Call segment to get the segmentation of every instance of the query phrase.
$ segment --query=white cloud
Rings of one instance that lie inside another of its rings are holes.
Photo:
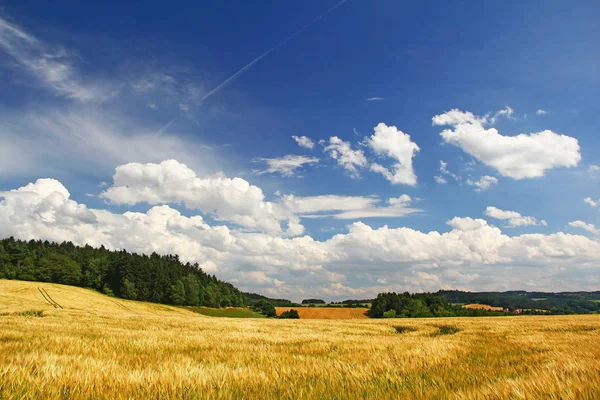
[[[446,179],[444,177],[437,175],[439,176],[434,176],[434,179],[437,184],[446,184],[448,183]]]
[[[502,175],[516,179],[534,178],[543,176],[547,170],[560,167],[575,167],[581,159],[580,148],[577,139],[564,135],[560,135],[548,130],[530,134],[520,134],[516,136],[503,136],[494,128],[487,129],[483,126],[490,123],[487,117],[478,117],[470,113],[454,109],[448,112],[433,117],[433,124],[442,126],[447,125],[453,127],[440,132],[444,141],[459,147],[485,164],[498,170]]]
[[[515,211],[503,210],[489,205],[485,211],[485,215],[495,219],[508,221],[508,224],[504,227],[511,228],[521,227],[528,226],[547,226],[547,222],[544,220],[538,221],[535,217],[527,216],[523,216],[519,213]]]
[[[200,216],[186,216],[166,205],[154,206],[145,213],[131,212],[116,214],[105,210],[91,209],[70,199],[68,190],[57,180],[44,179],[18,189],[0,194],[0,237],[14,236],[23,239],[69,240],[77,243],[146,253],[179,254],[184,262],[197,262],[209,272],[218,272],[220,279],[237,279],[244,291],[267,285],[269,294],[296,296],[306,294],[336,296],[335,291],[340,291],[342,297],[351,292],[370,297],[384,290],[436,290],[450,283],[461,282],[483,289],[520,288],[524,279],[536,279],[540,289],[582,289],[597,287],[600,264],[600,241],[583,236],[562,233],[507,236],[499,229],[480,219],[456,217],[447,222],[451,230],[444,232],[422,232],[405,227],[393,228],[386,226],[375,229],[361,222],[351,223],[347,233],[338,234],[325,241],[318,241],[309,236],[286,238],[210,225]],[[348,277],[356,278],[366,271],[383,280],[376,286],[350,285]],[[155,179],[145,175],[148,170],[138,169],[139,179]],[[409,199],[401,197],[389,203],[406,203]]]
[[[91,110],[74,109],[70,111],[51,108],[42,111],[28,111],[24,112],[0,111],[0,156],[7,155],[0,158],[0,173],[10,175],[45,173],[49,166],[59,168],[67,164],[76,166],[77,171],[92,171],[96,173],[106,168],[106,172],[112,171],[115,165],[131,162],[156,162],[175,157],[194,167],[195,170],[204,171],[216,165],[215,152],[206,148],[201,144],[179,136],[162,133],[157,135],[155,127],[141,126],[136,122]]]
[[[201,178],[185,165],[174,160],[168,160],[157,164],[149,163],[145,164],[131,163],[117,167],[114,177],[114,184],[99,195],[114,203],[131,205],[142,202],[153,204],[184,203],[187,208],[199,210],[204,213],[213,215],[217,220],[233,222],[249,229],[261,230],[271,233],[282,233],[281,223],[287,220],[289,223],[298,224],[297,218],[275,203],[265,201],[264,195],[261,189],[240,178],[228,178],[220,176]],[[293,232],[298,233],[298,225]]]
[[[0,48],[8,54],[29,73],[39,79],[46,87],[63,96],[83,101],[104,98],[109,93],[98,87],[92,87],[84,85],[79,78],[77,71],[73,64],[73,58],[68,51],[62,48],[53,48],[25,31],[20,27],[7,21],[0,17]]]
[[[594,201],[591,197],[586,197],[583,202],[589,205],[593,208],[597,207],[600,203],[600,198],[598,201]]]
[[[417,177],[413,168],[413,155],[420,150],[419,146],[411,140],[410,136],[399,130],[394,126],[388,126],[383,123],[379,123],[374,129],[374,133],[371,137],[366,139],[367,144],[377,155],[393,158],[398,162],[393,165],[393,170],[386,168],[379,164],[375,163],[371,164],[371,170],[380,173],[393,184],[406,184],[412,186],[416,185],[417,181]]]
[[[594,177],[599,176],[600,174],[600,166],[598,165],[591,164],[588,168],[588,172]]]
[[[409,195],[404,194],[397,198],[392,198],[388,199],[388,206],[378,205],[382,202],[378,197],[372,196],[346,196],[326,195],[302,197],[291,195],[284,196],[282,200],[282,205],[294,213],[304,218],[320,218],[331,217],[337,219],[355,219],[381,217],[401,217],[423,211],[422,210],[408,207],[412,201]]]
[[[536,115],[543,115],[547,114],[547,111],[546,111],[542,109],[539,109],[536,111]]]
[[[367,164],[367,160],[362,150],[353,150],[350,143],[342,140],[336,136],[334,136],[329,138],[329,145],[324,141],[318,142],[324,146],[324,150],[328,152],[331,158],[337,160],[338,165],[340,165],[349,172],[352,177],[359,177],[358,168],[364,168]]]
[[[458,176],[447,169],[448,163],[443,161],[444,160],[440,160],[440,168],[439,166],[440,175],[434,176],[436,183],[441,184],[447,184],[448,182],[446,178],[444,178],[444,176],[448,176],[454,179],[455,180],[461,180],[461,177]]]
[[[489,114],[484,117],[488,120],[491,125],[494,125],[500,117],[504,117],[510,120],[514,120],[515,119],[513,115],[514,111],[511,107],[507,106],[505,108],[496,112],[491,115]]]
[[[259,174],[270,173],[278,173],[283,176],[290,177],[295,175],[296,170],[306,165],[315,164],[319,162],[319,159],[314,157],[309,157],[297,155],[287,155],[280,158],[260,158],[256,160],[267,163],[268,167],[266,170],[258,172]]]
[[[367,100],[365,101],[382,101],[386,99],[382,97],[370,97],[365,99]]]
[[[573,221],[568,224],[570,227],[579,228],[583,229],[595,235],[600,235],[600,230],[597,228],[592,224],[579,220],[575,221]]]
[[[309,149],[313,149],[315,145],[313,141],[309,138],[305,136],[295,136],[295,135],[291,137],[298,143],[298,145],[301,147]]]
[[[477,192],[481,192],[487,190],[494,185],[498,184],[498,179],[494,177],[485,175],[487,176],[482,176],[478,181],[474,181],[470,179],[468,179],[466,183],[469,185],[474,186],[476,187],[475,191]]]

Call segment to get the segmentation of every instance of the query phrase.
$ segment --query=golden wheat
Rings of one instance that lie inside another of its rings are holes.
[[[600,399],[600,316],[463,318],[367,320],[278,320],[209,318],[171,307],[112,299],[84,289],[34,283],[0,281],[0,399],[135,399],[199,398],[218,399],[286,398],[293,399],[403,399],[483,399],[506,398],[539,399]],[[51,306],[36,290],[41,285],[62,308]],[[43,309],[43,318],[30,312]],[[120,301],[124,307],[113,305]]]

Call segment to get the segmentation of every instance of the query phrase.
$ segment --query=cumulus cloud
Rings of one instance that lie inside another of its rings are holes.
[[[547,111],[546,111],[542,109],[539,109],[536,111],[536,115],[543,115],[547,114]]]
[[[586,197],[584,200],[585,203],[589,205],[593,208],[597,207],[600,203],[600,198],[598,201],[594,201],[591,197]]]
[[[509,223],[504,227],[511,228],[521,227],[528,226],[535,226],[539,225],[543,226],[547,226],[547,222],[544,220],[538,221],[535,217],[527,216],[523,216],[519,213],[515,211],[503,210],[493,206],[489,206],[485,211],[485,215],[492,218],[500,220],[504,220]]]
[[[466,183],[469,185],[474,186],[476,187],[475,191],[477,192],[481,192],[487,190],[498,183],[498,179],[494,177],[485,175],[487,176],[482,176],[479,180],[475,181],[471,179],[468,179]]]
[[[417,181],[417,177],[413,168],[413,160],[414,154],[420,150],[419,146],[411,140],[411,137],[394,126],[388,126],[383,123],[379,123],[374,129],[374,134],[366,140],[366,144],[378,155],[392,158],[397,161],[390,170],[379,164],[374,163],[370,166],[372,171],[380,173],[393,184],[404,184],[412,186],[416,185]]]
[[[456,146],[485,164],[496,169],[504,176],[516,179],[536,178],[543,176],[547,170],[562,167],[575,167],[581,159],[579,142],[575,138],[564,135],[560,135],[549,130],[528,134],[521,134],[514,136],[503,136],[494,128],[485,128],[491,122],[487,116],[479,117],[470,112],[464,112],[456,109],[447,112],[433,117],[433,124],[441,126],[448,125],[452,127],[443,131],[441,135],[445,142]]]
[[[502,287],[506,283],[517,289],[523,278],[537,277],[541,287],[553,288],[559,275],[561,287],[585,288],[597,284],[588,277],[597,276],[600,265],[600,241],[583,236],[562,233],[507,236],[498,227],[490,226],[485,220],[456,217],[447,222],[451,230],[444,232],[423,232],[406,227],[392,228],[385,226],[375,229],[361,222],[351,223],[347,232],[335,235],[328,240],[318,241],[309,236],[288,238],[241,230],[232,230],[225,226],[212,226],[201,215],[186,216],[167,205],[154,206],[146,212],[128,212],[118,214],[105,210],[91,209],[70,199],[70,193],[59,181],[42,179],[34,183],[0,194],[0,237],[14,236],[21,239],[68,240],[80,245],[86,244],[146,253],[179,254],[183,261],[196,262],[210,272],[217,272],[222,279],[238,279],[243,290],[269,286],[268,293],[292,296],[307,293],[335,296],[335,290],[373,295],[383,290],[435,290],[451,282],[465,282],[490,289]],[[364,286],[347,284],[365,271],[377,277],[385,277],[385,286]],[[408,197],[402,196],[389,201],[390,206],[408,203]],[[137,169],[141,176],[151,181],[155,179],[147,170]],[[572,275],[566,277],[562,275],[566,268]]]
[[[117,167],[113,179],[113,185],[102,192],[100,196],[114,203],[131,205],[142,202],[153,204],[184,203],[187,208],[199,210],[204,213],[212,215],[218,220],[233,222],[246,228],[261,230],[272,233],[282,233],[281,223],[287,221],[297,224],[297,219],[283,208],[274,203],[266,201],[261,189],[240,178],[228,178],[220,176],[201,178],[192,170],[185,165],[174,160],[167,160],[159,164],[151,163],[144,164],[130,163]]]
[[[74,66],[73,57],[66,49],[58,47],[54,48],[40,40],[17,25],[11,23],[0,17],[0,48],[8,54],[30,74],[34,76],[46,87],[60,95],[82,101],[91,100],[105,97],[109,93],[98,87],[91,87],[83,84],[79,78],[77,70]]]
[[[360,176],[357,168],[364,168],[367,164],[367,159],[362,150],[352,150],[350,142],[343,141],[343,140],[336,136],[334,136],[329,138],[329,143],[322,141],[318,142],[323,145],[325,151],[329,153],[330,157],[338,161],[336,162],[349,172],[351,176],[356,178]]]
[[[319,158],[297,155],[287,155],[280,158],[259,158],[255,161],[261,161],[267,163],[268,167],[266,170],[257,172],[260,174],[269,173],[277,173],[287,177],[295,176],[296,170],[306,165],[315,164],[319,162]]]
[[[309,149],[313,149],[315,145],[313,141],[309,138],[305,136],[295,136],[295,135],[291,137],[298,143],[298,145],[301,147]]]
[[[573,221],[568,224],[571,227],[583,229],[595,235],[600,235],[600,230],[593,225],[594,224],[583,222],[585,221],[578,220],[577,221]]]

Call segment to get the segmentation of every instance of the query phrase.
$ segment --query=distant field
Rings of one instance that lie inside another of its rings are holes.
[[[0,399],[219,399],[592,399],[600,399],[600,315],[414,319],[294,320],[211,318],[184,309],[113,299],[91,291],[64,286],[0,280]],[[52,306],[36,288],[42,287],[60,307]],[[358,309],[334,309],[340,311],[354,311]]]
[[[244,318],[267,318],[264,315],[253,311],[247,308],[226,308],[218,309],[203,307],[184,307],[185,309],[204,315],[214,317]]]
[[[292,309],[297,310],[300,317],[300,319],[361,319],[368,318],[364,313],[369,310],[366,308],[352,308],[330,307],[316,307],[312,308],[304,307],[276,307],[277,316],[283,312]]]
[[[468,309],[479,309],[491,311],[502,311],[504,307],[494,307],[489,305],[483,304],[466,304],[468,305],[464,305],[461,307]]]

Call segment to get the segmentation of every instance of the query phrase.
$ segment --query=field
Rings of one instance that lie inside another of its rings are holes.
[[[484,304],[470,304],[466,305],[463,305],[463,308],[470,309],[479,309],[491,311],[503,311],[503,307],[495,307]]]
[[[495,318],[304,320],[211,318],[179,308],[119,300],[81,289],[55,285],[0,280],[0,399],[77,399],[186,398],[235,399],[242,398],[331,399],[500,399],[600,399],[600,370],[600,316],[527,316]],[[43,288],[52,301],[45,299],[37,287]]]
[[[218,309],[211,308],[205,307],[185,307],[186,309],[194,312],[200,314],[212,317],[244,318],[266,318],[266,316],[257,312],[255,312],[247,308],[239,308],[233,307]]]
[[[283,312],[292,309],[297,310],[300,317],[300,319],[364,319],[368,318],[365,314],[368,309],[366,308],[352,308],[330,307],[276,307],[277,316]]]

